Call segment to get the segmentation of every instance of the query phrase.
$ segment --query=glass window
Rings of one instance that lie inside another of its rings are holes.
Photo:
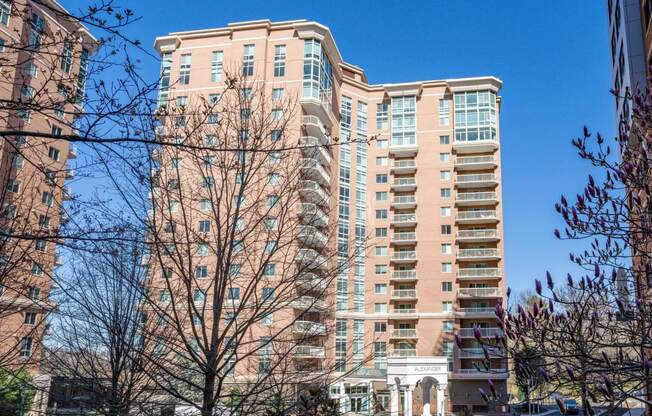
[[[450,198],[451,196],[451,189],[449,188],[441,188],[440,191],[440,196],[443,198]]]
[[[384,192],[384,191],[382,192],[376,192],[376,201],[386,201],[388,198],[388,192]]]
[[[380,275],[384,275],[388,273],[388,266],[383,264],[379,265],[375,265],[375,274]]]
[[[442,312],[452,312],[453,308],[453,304],[452,301],[443,301],[442,304]]]
[[[450,144],[450,136],[448,135],[442,135],[444,136],[440,136],[440,145],[446,145]]]
[[[452,292],[453,290],[453,286],[452,282],[446,281],[448,282],[442,282],[441,284],[441,288],[442,292]]]
[[[221,80],[221,75],[223,67],[223,51],[213,51],[212,54],[211,69],[211,73],[210,77],[212,82],[217,82]]]
[[[439,122],[440,126],[447,126],[449,125],[450,111],[450,101],[445,99],[440,99],[439,102]]]
[[[374,306],[374,313],[387,313],[387,304],[385,303],[375,303]]]
[[[386,332],[387,328],[387,323],[385,322],[374,322],[374,332]]]
[[[11,0],[0,0],[0,23],[4,24],[6,26],[8,25],[9,19],[11,15]]]
[[[441,225],[441,234],[444,235],[449,235],[452,233],[452,229],[451,225]]]
[[[388,210],[386,209],[379,209],[381,210],[376,210],[376,219],[387,219],[388,217]]]
[[[374,293],[379,294],[386,294],[387,292],[387,284],[383,284],[385,283],[381,284],[375,284],[374,287]]]
[[[441,244],[441,253],[444,254],[451,254],[452,252],[452,244],[448,243],[445,243]]]
[[[450,217],[451,215],[451,207],[441,207],[440,210],[440,216],[443,217]]]
[[[440,153],[440,161],[443,162],[449,162],[450,160],[450,153],[444,152],[442,153]]]
[[[452,263],[451,263],[446,262],[441,264],[442,268],[442,272],[445,273],[451,273],[452,271]]]
[[[240,288],[236,288],[238,287],[234,288],[229,288],[228,293],[227,295],[229,300],[239,300],[240,298]]]
[[[274,66],[274,77],[281,77],[285,76],[285,71],[286,49],[286,45],[275,45]]]
[[[376,126],[378,130],[387,130],[388,128],[389,103],[390,102],[384,101],[377,104],[376,121]]]
[[[64,41],[60,68],[64,73],[69,74],[72,66],[72,44],[68,41]]]
[[[190,82],[191,60],[191,54],[182,54],[180,58],[179,77],[179,84],[184,85],[188,85]]]
[[[388,181],[388,175],[386,174],[377,174],[376,177],[376,183],[381,184],[387,183]]]
[[[26,358],[31,356],[33,339],[29,336],[26,336],[21,339],[19,354],[20,358]]]
[[[247,76],[253,76],[254,72],[254,65],[255,45],[252,44],[244,45],[243,56],[242,75]]]
[[[388,166],[388,161],[389,161],[388,157],[376,157],[376,165],[379,166]]]
[[[440,171],[440,180],[442,180],[447,181],[451,179],[451,171],[447,170],[442,170],[444,171]]]
[[[387,237],[388,233],[388,229],[385,227],[379,227],[375,229],[375,233],[376,237]]]
[[[378,256],[387,256],[388,252],[388,247],[386,246],[376,246],[375,249],[375,255]]]
[[[453,332],[453,329],[454,325],[453,321],[443,321],[442,324],[442,331],[448,333]]]

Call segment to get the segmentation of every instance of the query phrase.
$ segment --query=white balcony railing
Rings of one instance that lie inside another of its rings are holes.
[[[415,357],[416,355],[416,349],[394,349],[390,354],[390,356],[395,357]]]
[[[394,178],[393,182],[392,183],[392,187],[406,187],[410,188],[416,186],[416,178],[412,177],[409,177],[405,178]]]
[[[391,294],[391,297],[395,299],[416,299],[417,297],[417,293],[416,289],[396,289],[398,290],[393,290]]]
[[[397,270],[392,273],[391,279],[400,281],[415,280],[417,277],[416,270],[412,269],[413,270]]]
[[[326,258],[313,249],[305,248],[301,248],[297,252],[296,260],[301,264],[306,267],[311,268],[325,268],[327,264]]]
[[[493,307],[470,307],[468,308],[459,308],[457,311],[461,313],[467,314],[486,315],[495,315],[495,308]]]
[[[497,192],[458,192],[456,198],[456,202],[474,202],[493,201],[497,201]]]
[[[394,242],[416,241],[416,232],[397,232],[392,235],[391,241]]]
[[[483,348],[463,348],[459,350],[458,357],[463,358],[482,359],[484,357],[484,353]],[[496,348],[487,348],[487,353],[490,355],[488,356],[497,358],[501,356],[502,354],[500,350]]]
[[[322,141],[315,137],[309,136],[299,138],[299,143],[303,155],[310,158],[314,158],[318,160],[325,165],[330,165],[332,158],[327,148],[323,146]]]
[[[462,268],[457,270],[457,277],[462,279],[477,278],[497,278],[501,276],[500,268]]]
[[[300,225],[299,228],[298,238],[305,243],[310,246],[323,247],[327,244],[328,240],[327,236],[314,226],[308,225]]]
[[[327,186],[330,182],[331,178],[329,174],[318,160],[309,158],[303,158],[300,162],[300,169],[305,175],[311,179],[317,180],[321,184]]]
[[[468,221],[497,220],[498,216],[497,211],[493,210],[479,210],[475,211],[458,211],[456,217],[457,221]]]
[[[324,226],[328,225],[328,215],[315,204],[313,203],[301,203],[299,209],[299,213],[304,221],[311,225]]]
[[[496,175],[492,173],[486,173],[484,174],[473,174],[457,175],[455,181],[459,184],[479,183],[488,182],[496,182]]]
[[[471,249],[461,249],[457,251],[456,256],[459,259],[467,259],[500,258],[500,254],[498,248],[473,248]]]
[[[416,260],[416,251],[394,251],[391,258],[394,261],[405,261]]]
[[[309,290],[317,290],[324,291],[327,287],[328,283],[325,279],[318,275],[314,273],[309,272],[305,272],[298,276],[296,282],[302,287]]]
[[[489,328],[478,328],[481,337],[493,337],[497,334],[502,336],[502,331],[496,327]],[[475,336],[474,332],[474,328],[460,328],[457,332],[458,335],[463,338],[474,338]]]
[[[488,166],[496,164],[496,158],[492,155],[484,155],[482,156],[471,156],[457,157],[455,160],[455,166],[459,166],[464,167],[478,165],[484,165]]]
[[[476,239],[498,239],[498,233],[496,229],[477,229],[475,230],[459,230],[457,233],[457,239],[463,240],[465,239],[469,240]]]
[[[390,334],[391,338],[412,339],[417,338],[417,330],[415,329],[393,329]]]
[[[458,289],[458,296],[461,297],[501,297],[502,293],[501,289],[496,287],[486,287],[484,288],[462,288]]]
[[[310,200],[310,202],[321,204],[326,204],[328,201],[328,195],[318,182],[311,180],[301,180],[301,186],[300,191],[301,195]]]
[[[325,352],[324,347],[314,346],[299,345],[295,347],[294,353],[295,357],[300,358],[325,358]]]
[[[416,196],[414,195],[402,195],[398,196],[394,196],[392,199],[392,205],[415,205],[416,203]]]
[[[292,306],[297,309],[318,311],[319,310],[326,310],[327,306],[326,302],[320,299],[310,296],[301,296],[296,299],[292,301]]]
[[[392,308],[391,314],[404,315],[410,315],[418,313],[416,312],[418,311],[414,308],[394,308],[393,310]]]
[[[406,214],[397,214],[393,215],[392,220],[391,222],[395,224],[409,224],[416,223],[417,219],[416,214],[414,213],[408,213]]]
[[[322,144],[328,144],[330,134],[323,123],[318,116],[311,115],[303,115],[301,118],[301,122],[306,130],[310,135],[318,137],[322,140]]]
[[[416,169],[416,161],[411,159],[407,160],[398,160],[394,161],[393,168],[395,170],[412,170]]]
[[[295,321],[293,328],[293,332],[304,335],[326,335],[326,328],[325,324],[316,322],[308,321]]]

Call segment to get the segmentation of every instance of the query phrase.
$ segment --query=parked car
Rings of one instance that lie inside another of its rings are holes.
[[[565,399],[563,402],[564,406],[566,409],[566,414],[579,414],[579,408],[576,400],[574,399]]]

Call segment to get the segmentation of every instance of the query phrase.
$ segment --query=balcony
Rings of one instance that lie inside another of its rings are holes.
[[[299,207],[299,214],[302,220],[307,224],[322,227],[328,226],[329,220],[328,215],[323,211],[314,203],[302,203]]]
[[[303,115],[301,118],[301,123],[303,127],[309,136],[315,137],[320,140],[321,144],[326,145],[330,143],[330,132],[326,128],[321,120],[317,117],[313,115]]]
[[[390,188],[395,191],[411,191],[416,189],[416,177],[402,177],[400,178],[394,178]]]
[[[70,189],[66,186],[63,186],[62,189],[62,200],[65,201],[71,200],[72,196],[71,195]]]
[[[326,335],[326,328],[325,324],[316,322],[308,321],[296,321],[293,326],[293,333],[298,334],[305,336],[319,336]]]
[[[484,353],[483,348],[463,348],[458,350],[458,357],[462,359],[484,359]],[[490,357],[495,358],[501,358],[502,354],[499,349],[493,348],[487,348],[487,351]]]
[[[488,338],[493,338],[497,334],[502,336],[502,331],[496,327],[490,328],[479,328],[480,333],[481,337]],[[462,338],[475,338],[474,329],[472,328],[459,328],[457,334]]]
[[[416,162],[412,158],[408,160],[395,160],[392,166],[392,172],[396,174],[411,173],[416,172]]]
[[[298,285],[302,288],[306,290],[312,291],[314,290],[322,292],[327,289],[328,283],[325,279],[318,275],[310,272],[306,272],[298,276],[296,281]]]
[[[311,202],[320,205],[327,205],[329,201],[329,197],[325,190],[321,186],[318,182],[311,180],[302,180],[301,183],[300,194],[307,202]]]
[[[76,146],[74,144],[70,144],[68,150],[68,159],[76,159],[78,155]]]
[[[316,298],[311,296],[301,296],[291,302],[293,308],[305,311],[323,311],[327,309],[327,305],[325,301]]]
[[[458,230],[457,235],[457,240],[461,242],[494,242],[500,240],[497,229],[472,229],[470,230]]]
[[[415,244],[417,239],[416,238],[416,232],[397,232],[392,235],[391,239],[391,243],[395,245],[406,245]]]
[[[468,318],[495,318],[495,307],[470,307],[468,308],[459,308],[456,312],[463,315],[463,317]]]
[[[412,328],[410,329],[393,329],[390,334],[390,339],[416,339],[418,338],[417,331],[416,329]]]
[[[392,155],[402,157],[404,156],[407,157],[416,155],[418,152],[418,148],[416,143],[410,144],[398,144],[390,143],[389,150],[389,154]]]
[[[75,175],[75,170],[72,168],[67,168],[66,170],[65,179],[74,179]]]
[[[409,320],[418,319],[417,310],[414,308],[394,308],[390,313],[390,319],[403,320]]]
[[[318,160],[321,164],[327,166],[331,164],[332,158],[327,148],[322,145],[318,138],[314,137],[301,137],[299,141],[299,145],[302,153],[304,157],[313,159]]]
[[[416,255],[416,251],[412,250],[408,251],[394,251],[391,257],[391,261],[395,263],[411,263],[416,262],[417,257]]]
[[[458,211],[455,219],[457,223],[462,224],[473,224],[490,223],[494,223],[498,222],[498,214],[496,210],[473,210],[471,211]]]
[[[330,128],[331,122],[331,115],[332,113],[331,106],[326,96],[320,98],[311,96],[302,96],[300,99],[300,103],[305,113],[309,115],[313,115],[318,117],[322,122],[327,123],[327,128]]]
[[[397,209],[403,209],[414,208],[417,204],[415,195],[401,195],[399,196],[393,196],[391,203],[391,207]]]
[[[390,357],[415,357],[416,355],[416,349],[395,349],[390,353]]]
[[[407,282],[416,281],[417,277],[416,270],[412,269],[413,270],[397,270],[392,273],[390,277],[390,281],[394,281]]]
[[[498,199],[496,192],[458,192],[455,201],[456,205],[461,206],[474,206],[481,205],[498,204]]]
[[[391,295],[391,299],[396,300],[413,300],[417,299],[417,293],[416,289],[398,289],[396,290],[392,290]]]
[[[480,288],[458,288],[458,298],[502,298],[502,292],[500,288],[496,287],[484,287]]]
[[[489,370],[485,370],[481,371],[474,368],[472,369],[459,369],[455,371],[452,375],[452,379],[507,379],[509,375],[506,368],[493,368]]]
[[[461,280],[486,279],[498,279],[502,277],[501,272],[499,268],[461,268],[457,270],[457,278]]]
[[[453,149],[459,154],[477,153],[490,152],[494,151],[498,148],[498,144],[497,140],[487,139],[485,140],[455,140],[453,143]]]
[[[412,226],[416,225],[417,218],[415,213],[409,213],[405,214],[397,214],[393,215],[391,221],[391,225],[398,226]]]
[[[493,260],[498,260],[501,258],[499,250],[496,248],[472,248],[470,249],[459,249],[456,253],[456,257],[458,261],[470,261]]]
[[[489,187],[493,187],[497,186],[498,182],[495,174],[491,173],[484,173],[482,174],[471,174],[457,175],[455,179],[455,186],[458,188],[472,188]]]
[[[320,162],[314,159],[307,158],[303,158],[300,162],[300,170],[305,178],[315,180],[324,186],[329,186],[331,179],[330,175],[324,168]]]
[[[294,351],[294,358],[312,359],[317,358],[325,358],[325,352],[324,347],[300,345],[297,345]]]
[[[482,170],[495,168],[497,165],[496,158],[492,155],[485,155],[481,156],[474,156],[456,157],[454,165],[455,169],[459,171],[464,170]]]
[[[307,245],[311,247],[316,247],[321,248],[325,247],[328,242],[327,236],[314,226],[308,225],[299,225],[298,239]]]
[[[297,251],[296,261],[303,267],[310,269],[325,269],[327,266],[327,259],[323,256],[313,249],[307,248],[302,248]]]

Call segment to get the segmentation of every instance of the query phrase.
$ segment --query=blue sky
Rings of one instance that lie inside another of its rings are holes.
[[[149,48],[156,36],[175,31],[225,26],[229,22],[259,19],[283,20],[303,18],[316,20],[330,27],[344,59],[365,69],[370,82],[390,82],[486,75],[494,75],[504,80],[502,115],[502,149],[507,283],[517,291],[530,287],[534,277],[542,277],[547,269],[560,276],[569,270],[568,251],[579,244],[556,241],[551,233],[561,222],[552,207],[561,193],[573,193],[582,189],[589,168],[579,160],[570,144],[570,139],[580,134],[584,125],[609,137],[615,134],[613,100],[609,93],[611,81],[606,6],[602,0],[580,1],[467,0],[353,1],[230,0],[194,0],[182,2],[167,0],[123,0],[118,3],[126,4],[144,18],[129,30]],[[157,74],[158,62],[146,59],[142,63],[154,78]],[[63,1],[72,8],[85,2],[81,0]]]

